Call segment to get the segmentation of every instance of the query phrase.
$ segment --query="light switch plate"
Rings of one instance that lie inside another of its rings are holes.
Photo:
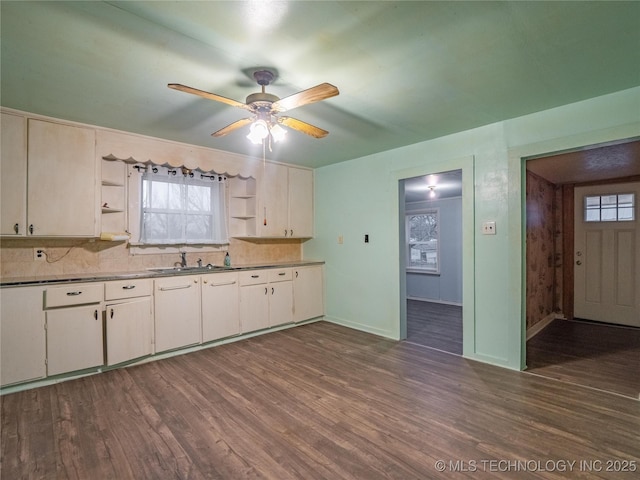
[[[482,227],[482,234],[485,235],[496,235],[496,222],[494,221],[486,221],[488,222],[483,222]]]

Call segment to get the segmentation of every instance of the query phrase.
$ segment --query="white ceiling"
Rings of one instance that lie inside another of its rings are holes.
[[[440,172],[429,175],[410,178],[404,180],[405,203],[411,203],[440,200],[448,198],[462,197],[462,170],[453,170],[455,171]]]
[[[217,139],[209,134],[247,115],[244,110],[170,89],[167,83],[180,83],[241,101],[258,89],[246,72],[265,65],[278,71],[277,82],[266,91],[283,97],[326,81],[339,87],[340,95],[286,114],[330,131],[325,139],[316,139],[291,130],[285,143],[275,145],[266,158],[313,167],[335,163],[640,85],[640,2],[333,2],[329,1],[101,2],[0,2],[2,35],[1,56],[1,104],[7,107],[260,157],[261,149],[250,144],[243,129]]]

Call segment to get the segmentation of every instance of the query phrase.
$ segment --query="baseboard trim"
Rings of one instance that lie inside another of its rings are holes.
[[[528,341],[547,327],[553,320],[558,319],[564,319],[564,315],[557,313],[551,313],[545,317],[530,328],[526,332],[526,340]]]
[[[446,301],[442,300],[432,299],[417,297],[407,296],[407,300],[412,300],[425,302],[441,304],[447,305],[458,306],[462,306],[462,303]]]

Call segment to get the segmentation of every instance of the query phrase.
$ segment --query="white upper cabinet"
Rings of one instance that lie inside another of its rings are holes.
[[[311,170],[289,167],[277,164],[266,164],[262,184],[262,208],[259,212],[260,237],[309,238],[313,236],[313,174]]]
[[[26,118],[2,112],[0,123],[1,132],[0,175],[0,235],[25,236],[27,231],[26,222],[27,151]]]
[[[309,238],[313,237],[314,214],[313,201],[313,171],[296,168],[288,168],[289,220],[290,235],[299,238]]]
[[[60,124],[34,119],[28,119],[28,127],[27,226],[27,235],[39,236],[92,237],[97,235],[96,220],[96,182],[95,133],[93,129]]]

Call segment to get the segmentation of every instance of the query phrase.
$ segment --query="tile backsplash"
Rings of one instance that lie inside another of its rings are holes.
[[[94,273],[112,273],[144,270],[148,268],[172,266],[181,259],[177,253],[131,255],[127,243],[110,242],[82,239],[28,239],[2,239],[0,246],[0,275],[5,278]],[[285,240],[258,239],[250,241],[231,239],[228,250],[232,260],[232,265],[262,264],[302,260],[302,240],[293,239]],[[187,253],[187,265],[195,265],[199,257],[206,264],[222,265],[226,251],[206,253]],[[34,260],[34,248],[46,251],[46,259]]]

